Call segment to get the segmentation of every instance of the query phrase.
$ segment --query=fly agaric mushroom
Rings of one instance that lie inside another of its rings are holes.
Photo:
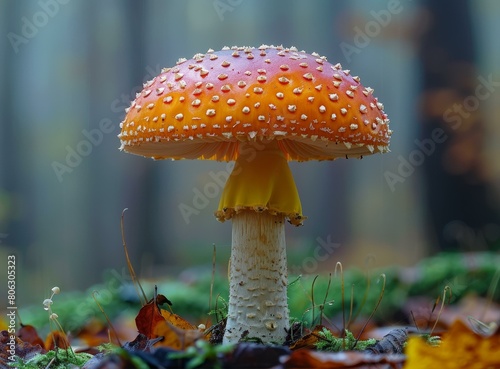
[[[210,159],[222,161],[235,161],[235,166],[225,186],[216,215],[219,221],[232,220],[232,243],[230,265],[230,286],[229,307],[224,342],[238,342],[243,335],[259,338],[264,342],[284,342],[289,326],[289,316],[287,300],[287,271],[284,227],[285,219],[296,226],[302,224],[304,218],[297,190],[287,161],[332,160],[339,158],[357,158],[378,152],[387,152],[391,133],[383,106],[373,95],[373,89],[361,86],[359,77],[353,76],[339,64],[331,65],[325,57],[289,48],[262,45],[258,48],[244,47],[226,47],[219,51],[209,50],[204,54],[197,54],[190,60],[180,59],[175,67],[163,69],[160,75],[147,82],[131,104],[121,125],[121,150],[156,159]]]

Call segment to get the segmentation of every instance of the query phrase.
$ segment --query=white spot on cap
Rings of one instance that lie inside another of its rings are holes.
[[[345,108],[341,108],[340,110],[342,115],[346,115],[347,111],[347,109]]]
[[[371,153],[375,152],[374,151],[374,146],[372,145],[366,145],[366,146]]]
[[[182,115],[184,114],[180,113],[176,115],[175,114],[175,119],[180,121],[181,120],[182,120],[184,116]]]
[[[375,90],[369,87],[367,87],[363,90],[363,94],[366,96],[367,96],[373,93],[374,91]]]
[[[225,121],[229,123],[230,122],[232,121],[232,116],[226,116]]]
[[[142,95],[145,97],[149,96],[151,94],[151,90],[149,89],[147,90],[145,90]]]
[[[367,107],[365,105],[361,104],[359,108],[360,112],[364,114],[367,113]]]
[[[280,68],[281,70],[285,71],[289,70],[289,66],[285,64],[281,65]]]
[[[352,90],[348,90],[344,93],[346,93],[346,95],[352,98],[354,97],[354,92]]]
[[[265,82],[267,79],[268,78],[264,75],[261,75],[257,77],[257,81],[261,82]]]
[[[303,68],[307,68],[308,66],[308,64],[304,62],[300,63],[299,66]]]
[[[228,78],[228,75],[223,73],[220,74],[216,77],[220,80],[224,80]]]
[[[207,109],[206,114],[208,116],[214,116],[216,113],[215,109]]]
[[[278,81],[283,84],[287,84],[291,81],[288,78],[284,77],[280,77],[279,76]]]
[[[164,91],[165,88],[161,87],[156,89],[156,93],[157,95],[161,95]]]
[[[209,73],[209,71],[205,69],[201,69],[200,72],[200,76],[203,76],[201,77],[208,75]]]
[[[334,94],[329,94],[329,99],[332,101],[337,101],[339,99],[338,94],[332,93]]]
[[[168,125],[167,132],[169,132],[169,133],[173,131],[174,131],[175,127],[171,125],[169,127]]]
[[[319,108],[319,110],[322,114],[323,113],[326,111],[326,107],[323,105],[322,104]]]
[[[282,92],[278,92],[277,94],[276,92],[276,97],[280,99],[283,99],[284,98],[284,94]]]
[[[242,111],[245,115],[246,114],[250,113],[250,108],[248,106],[244,106],[242,109]]]
[[[175,73],[174,77],[175,81],[179,81],[183,76],[185,74],[179,73]]]
[[[322,85],[320,84],[316,86],[315,85],[315,89],[318,91],[321,91],[322,87]]]
[[[154,103],[151,103],[147,105],[148,110],[149,109],[153,109],[154,105]]]
[[[238,81],[237,86],[238,84],[238,87],[242,88],[246,86],[248,84],[244,81]]]
[[[297,87],[293,89],[293,93],[296,94],[301,94],[303,90],[303,88],[302,88]]]
[[[213,102],[218,102],[219,100],[220,99],[218,95],[214,95],[214,97],[213,95],[211,99],[212,101]]]
[[[231,63],[225,60],[221,63],[222,68],[223,67],[227,67],[231,65]]]
[[[276,105],[272,104],[269,104],[269,108],[272,110],[276,110]]]
[[[301,116],[301,120],[305,120],[303,121],[307,120],[308,116],[306,114],[302,114]]]
[[[226,84],[226,85],[221,86],[221,91],[225,92],[229,92],[231,90],[230,86]]]
[[[336,114],[331,114],[330,118],[332,121],[336,120],[336,116],[337,118]]]
[[[350,142],[344,142],[344,146],[345,145],[347,149],[351,149],[352,145]]]
[[[228,99],[227,102],[228,105],[234,105],[236,102],[236,100],[232,99]]]
[[[307,80],[313,80],[314,77],[313,77],[312,73],[307,73],[302,76]]]
[[[294,112],[295,112],[297,108],[296,109],[296,105],[288,105],[287,109],[289,110],[287,111]]]
[[[259,121],[265,121],[266,119],[267,118],[263,115],[259,115],[258,118]]]
[[[313,102],[315,98],[312,96],[311,96],[307,98],[308,101],[312,103]]]
[[[164,103],[168,103],[172,102],[173,99],[172,96],[168,96],[164,98],[163,101]]]

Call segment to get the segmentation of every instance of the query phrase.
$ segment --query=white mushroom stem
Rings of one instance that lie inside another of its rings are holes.
[[[280,215],[272,215],[267,212],[257,212],[250,210],[243,210],[233,216],[232,221],[232,243],[230,265],[230,289],[229,308],[224,339],[224,343],[236,343],[243,337],[251,338],[255,337],[267,343],[284,343],[289,325],[289,318],[287,298],[287,270],[284,216]]]

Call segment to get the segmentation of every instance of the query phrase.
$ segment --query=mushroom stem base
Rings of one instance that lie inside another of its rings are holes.
[[[287,270],[284,216],[280,215],[272,215],[266,212],[260,213],[250,210],[244,210],[234,215],[232,219],[232,246],[230,264],[230,287],[229,308],[224,339],[224,343],[237,343],[243,336],[249,338],[257,338],[266,343],[284,343],[289,325],[289,316],[287,298]]]

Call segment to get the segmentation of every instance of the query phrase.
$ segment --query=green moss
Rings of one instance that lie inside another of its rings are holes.
[[[319,332],[319,338],[316,344],[316,348],[321,351],[338,352],[350,350],[357,350],[361,351],[366,349],[368,347],[373,345],[377,342],[375,339],[361,340],[356,339],[351,331],[345,330],[345,337],[337,337],[333,336],[332,332],[326,328],[323,328],[321,332]]]
[[[71,350],[66,350],[60,349],[56,351],[50,351],[44,354],[38,354],[30,359],[25,361],[20,358],[15,362],[11,362],[10,366],[21,369],[37,369],[49,367],[52,369],[66,369],[71,366],[82,367],[86,362],[92,358],[92,355],[85,353],[75,353]]]

